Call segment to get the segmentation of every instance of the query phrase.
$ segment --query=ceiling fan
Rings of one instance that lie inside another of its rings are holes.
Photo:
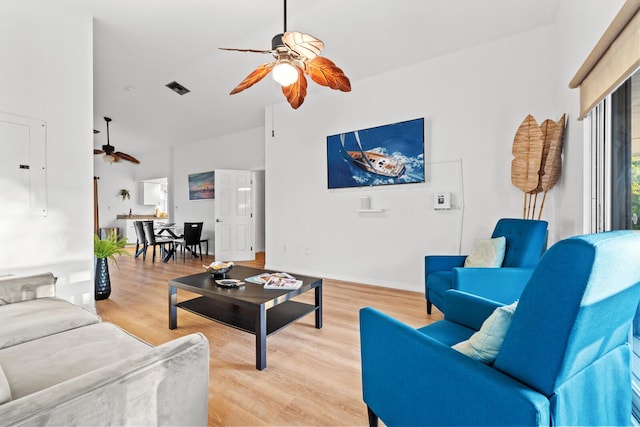
[[[319,55],[324,46],[323,42],[311,35],[299,32],[287,32],[286,5],[286,0],[284,0],[284,33],[275,35],[272,39],[272,48],[267,50],[228,48],[219,48],[223,50],[269,54],[275,58],[275,62],[271,62],[260,65],[231,91],[230,95],[238,93],[254,85],[272,71],[273,77],[282,87],[282,91],[292,108],[297,109],[304,101],[307,91],[307,81],[304,75],[306,73],[314,82],[327,87],[345,92],[351,91],[350,81],[343,71],[330,60]]]
[[[104,154],[103,158],[105,162],[112,163],[117,162],[121,159],[129,161],[138,164],[140,163],[138,159],[128,154],[119,151],[115,151],[115,146],[110,145],[109,138],[109,123],[113,120],[110,118],[104,117],[107,127],[107,145],[102,145],[102,149],[94,149],[94,154]],[[100,131],[94,131],[94,133],[98,133]]]

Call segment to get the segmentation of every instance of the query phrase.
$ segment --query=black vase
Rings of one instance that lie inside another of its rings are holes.
[[[95,273],[95,300],[102,300],[106,299],[110,296],[111,290],[110,281],[107,258],[97,258]]]

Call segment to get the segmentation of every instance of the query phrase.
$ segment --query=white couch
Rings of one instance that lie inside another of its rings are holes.
[[[209,348],[207,339],[201,334],[191,334],[154,347],[131,335],[113,324],[101,321],[99,317],[65,300],[55,297],[55,277],[49,273],[30,276],[0,278],[0,425],[172,425],[206,425],[208,410]]]

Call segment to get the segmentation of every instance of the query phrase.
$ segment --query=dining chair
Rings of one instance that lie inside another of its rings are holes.
[[[146,260],[147,240],[146,238],[142,221],[134,221],[134,227],[136,235],[136,242],[135,253],[134,257],[138,257],[141,254],[143,254],[143,260]]]
[[[164,254],[168,251],[168,253],[173,253],[174,249],[174,239],[156,236],[154,232],[154,221],[143,221],[144,232],[146,237],[147,242],[147,246],[153,246],[152,258],[152,262],[155,262],[156,250],[156,246],[160,246],[161,254],[164,258],[165,262],[169,258]]]
[[[201,235],[202,234],[203,222],[184,222],[184,229],[182,238],[174,240],[175,245],[181,247],[183,258],[184,263],[187,249],[193,256],[198,256],[198,250],[200,259],[202,260]]]

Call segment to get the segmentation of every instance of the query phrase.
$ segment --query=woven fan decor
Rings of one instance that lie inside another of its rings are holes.
[[[511,179],[513,184],[524,192],[523,210],[523,219],[534,219],[535,215],[538,193],[544,193],[537,217],[541,218],[547,193],[556,183],[560,177],[562,164],[562,145],[566,114],[557,122],[547,119],[540,126],[532,115],[527,115],[518,129],[514,138],[512,149],[513,159],[511,165]]]

